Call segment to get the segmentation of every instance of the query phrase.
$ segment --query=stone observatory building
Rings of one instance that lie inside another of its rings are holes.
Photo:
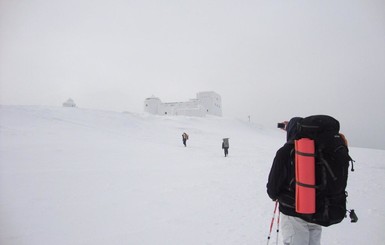
[[[144,104],[144,110],[149,113],[159,115],[176,115],[193,116],[204,117],[205,115],[209,115],[222,116],[222,111],[221,96],[213,91],[209,91],[205,92],[199,92],[195,98],[185,102],[172,102],[164,103],[158,98],[154,96],[145,99]]]

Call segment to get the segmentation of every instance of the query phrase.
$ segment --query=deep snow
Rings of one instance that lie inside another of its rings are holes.
[[[266,244],[274,204],[266,195],[265,187],[272,160],[277,149],[284,143],[285,134],[276,128],[266,129],[257,125],[229,118],[207,117],[203,118],[187,117],[168,117],[71,108],[35,106],[0,106],[0,245],[83,244],[179,244]],[[357,224],[351,224],[347,218],[340,224],[323,229],[322,244],[383,244],[385,240],[384,228],[385,224],[384,199],[385,151],[359,148],[350,148],[351,155],[356,161],[354,173],[350,172],[348,188],[348,207],[356,210],[359,220]],[[220,145],[224,137],[230,138],[229,158],[225,158]],[[185,149],[180,135],[186,131],[190,136]],[[271,244],[275,243],[276,233],[273,232]]]

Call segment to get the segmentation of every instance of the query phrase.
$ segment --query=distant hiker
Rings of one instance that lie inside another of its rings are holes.
[[[295,117],[290,120],[284,129],[287,134],[287,142],[277,151],[268,177],[267,190],[268,196],[274,201],[278,201],[281,214],[281,228],[284,245],[321,245],[322,226],[329,226],[341,222],[346,215],[346,211],[350,212],[351,222],[355,223],[358,219],[353,210],[347,211],[346,206],[346,187],[349,164],[352,160],[348,153],[347,142],[344,136],[339,133],[339,122],[330,116],[318,115],[304,118]]]
[[[184,132],[182,135],[182,140],[185,147],[186,147],[186,141],[187,141],[189,137],[187,133]]]
[[[224,149],[224,154],[226,158],[228,154],[229,144],[229,138],[224,138],[222,144],[222,149]]]

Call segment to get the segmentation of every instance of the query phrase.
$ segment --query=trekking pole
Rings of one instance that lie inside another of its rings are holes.
[[[277,234],[276,241],[276,245],[278,245],[279,230],[280,220],[280,213],[278,209],[277,225]]]
[[[273,215],[270,226],[269,234],[267,240],[268,238],[267,242],[267,245],[269,244],[270,239],[273,226],[275,217],[278,204],[278,199],[275,203],[275,207],[274,210]]]

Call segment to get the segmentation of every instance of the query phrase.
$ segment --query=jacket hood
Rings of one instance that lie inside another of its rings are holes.
[[[294,140],[296,135],[298,131],[298,129],[297,124],[303,119],[300,117],[293,117],[288,123],[286,128],[287,134],[287,142]]]

